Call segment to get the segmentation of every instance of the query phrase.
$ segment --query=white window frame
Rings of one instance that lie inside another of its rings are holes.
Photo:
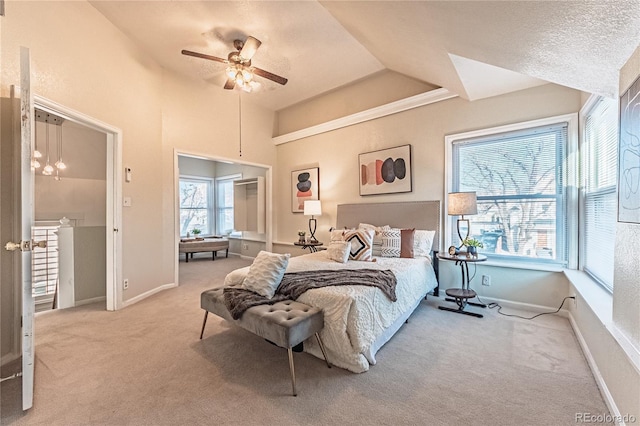
[[[613,282],[609,285],[585,270],[586,248],[586,219],[585,221],[586,208],[585,177],[581,175],[580,182],[580,196],[579,200],[580,222],[580,226],[579,253],[579,263],[578,268],[586,273],[594,282],[601,286],[607,291],[613,293]],[[579,114],[580,118],[580,158],[584,155],[582,148],[586,142],[586,130],[587,118],[599,104],[603,98],[598,95],[592,94],[582,107]],[[619,111],[620,103],[615,101],[618,120],[618,140],[619,138]],[[615,192],[617,205],[618,193],[617,185],[618,183],[618,170],[616,170],[616,187]]]
[[[216,193],[215,202],[215,207],[216,227],[215,225],[216,234],[222,234],[218,228],[218,223],[219,211],[223,208],[218,205],[218,193],[219,195],[218,186],[219,184],[224,182],[237,180],[242,179],[243,176],[241,172],[236,174],[234,174],[217,177],[215,179],[215,189]],[[243,233],[233,230],[229,236],[236,237],[241,237]]]
[[[206,182],[208,185],[208,203],[207,207],[208,221],[210,229],[205,232],[204,229],[202,236],[212,235],[216,227],[214,212],[215,200],[214,195],[214,179],[208,177],[189,175],[179,175],[178,190],[179,191],[181,181],[186,180]],[[180,205],[180,201],[178,201],[178,224],[180,232],[181,230],[182,226],[180,219],[182,208]],[[185,235],[179,235],[182,237],[186,237],[186,233]]]
[[[445,136],[445,190],[443,208],[444,228],[443,249],[453,244],[451,240],[453,222],[447,214],[447,194],[453,190],[453,172],[452,155],[454,142],[464,139],[469,139],[483,137],[501,133],[523,130],[536,127],[567,123],[567,146],[565,150],[566,190],[566,195],[567,213],[566,222],[567,267],[571,269],[576,269],[578,265],[578,189],[578,161],[577,157],[578,139],[578,113],[573,113],[557,116],[466,132],[448,135]],[[485,264],[490,265],[534,270],[559,271],[563,269],[560,265],[531,261],[497,259],[489,257]]]

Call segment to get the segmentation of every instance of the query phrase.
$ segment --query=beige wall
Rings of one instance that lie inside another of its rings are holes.
[[[132,182],[123,184],[122,195],[132,198],[132,207],[123,208],[122,238],[123,242],[123,277],[129,279],[129,289],[124,292],[124,301],[175,281],[175,211],[174,148],[219,157],[237,158],[238,127],[229,124],[237,121],[237,95],[197,80],[187,81],[165,71],[109,22],[87,2],[7,2],[2,28],[2,69],[0,93],[7,96],[10,84],[19,84],[19,46],[27,46],[31,51],[34,93],[121,129],[123,133],[122,147],[123,165],[133,170]],[[270,142],[273,129],[273,113],[251,104],[250,100],[242,103],[246,119],[243,123],[243,159],[264,164],[275,164],[275,149]]]
[[[455,133],[563,114],[577,112],[581,104],[580,92],[559,86],[550,84],[534,88],[473,102],[457,98],[429,105],[278,146],[278,172],[275,179],[277,212],[277,233],[273,241],[290,242],[297,238],[297,229],[307,229],[307,217],[290,212],[290,171],[317,165],[320,169],[320,192],[324,214],[318,218],[318,240],[328,241],[328,229],[336,224],[336,205],[342,203],[386,202],[443,199],[445,180],[445,135]],[[405,144],[412,144],[413,188],[412,193],[361,197],[358,188],[358,154]],[[478,267],[478,274],[489,273],[492,277],[492,287],[479,289],[482,295],[539,305],[557,307],[568,290],[568,284],[562,274],[490,267]],[[459,286],[459,270],[443,261],[441,279],[443,288]],[[276,250],[298,254],[294,247],[280,246]]]
[[[314,98],[283,109],[278,112],[278,124],[275,136],[285,134],[386,104],[435,89],[438,87],[389,70],[384,70],[344,87],[337,89]]]

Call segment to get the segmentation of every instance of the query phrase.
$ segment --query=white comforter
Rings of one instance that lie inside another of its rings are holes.
[[[390,269],[397,277],[396,302],[392,302],[378,288],[367,286],[331,286],[307,291],[297,301],[323,309],[325,325],[320,334],[327,351],[329,360],[334,365],[358,373],[369,370],[369,364],[375,364],[375,352],[383,342],[376,342],[384,333],[391,326],[408,311],[413,309],[424,296],[437,285],[436,279],[430,259],[422,257],[413,259],[387,258],[377,258],[376,262],[349,261],[345,264],[335,262],[327,258],[324,251],[291,258],[286,272],[296,272],[314,270],[369,269]],[[225,279],[225,286],[241,283],[250,267],[246,267],[230,272]],[[322,354],[314,338],[304,342],[305,351],[322,359]]]

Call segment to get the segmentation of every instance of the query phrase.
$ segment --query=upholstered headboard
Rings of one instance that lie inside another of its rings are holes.
[[[337,206],[337,220],[336,227],[341,228],[345,227],[354,228],[360,223],[367,223],[379,226],[387,225],[398,228],[411,228],[436,231],[433,243],[433,250],[439,250],[440,244],[440,234],[439,229],[441,220],[440,215],[440,200],[428,201],[385,203],[343,204]]]

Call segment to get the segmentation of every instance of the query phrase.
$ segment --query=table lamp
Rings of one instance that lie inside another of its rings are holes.
[[[317,222],[314,216],[316,215],[319,216],[322,214],[321,207],[321,200],[308,200],[304,202],[304,216],[312,216],[309,220],[310,242],[318,242],[314,235],[317,227]]]
[[[473,215],[477,214],[477,198],[475,192],[456,192],[448,194],[448,215],[453,216],[461,216],[461,219],[457,219],[457,229],[458,235],[462,243],[469,236],[470,230],[470,224],[469,220],[464,218],[464,215]],[[466,235],[463,237],[461,229],[461,225],[465,223],[466,221]]]

